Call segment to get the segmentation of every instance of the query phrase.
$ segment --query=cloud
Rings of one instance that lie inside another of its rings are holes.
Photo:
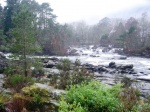
[[[50,3],[52,9],[54,9],[54,11],[53,13],[57,15],[57,21],[61,23],[72,22],[82,20],[84,20],[90,24],[93,24],[97,22],[104,17],[109,16],[117,16],[117,14],[120,14],[122,15],[121,17],[123,17],[122,11],[123,12],[126,11],[130,11],[140,6],[145,6],[143,5],[149,4],[150,6],[150,1],[148,0],[35,0],[38,1],[40,3],[46,2]],[[5,0],[0,0],[0,2],[3,1]]]
[[[117,13],[117,12],[121,12],[125,10],[132,10],[132,9],[137,7],[141,5],[144,5],[150,2],[147,0],[50,0],[52,1],[46,0],[37,0],[40,2],[49,2],[54,10],[54,15],[55,13],[58,17],[57,20],[62,23],[67,22],[71,22],[75,21],[84,20],[90,23],[95,23],[95,21],[97,21],[106,16]]]

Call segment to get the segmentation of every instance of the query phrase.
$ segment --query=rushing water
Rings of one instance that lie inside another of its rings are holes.
[[[114,52],[116,50],[114,49],[109,50],[111,51],[106,52],[102,52],[103,47],[102,49],[101,47],[93,49],[93,46],[88,46],[90,47],[85,46],[87,47],[74,47],[70,48],[73,49],[77,50],[77,54],[79,55],[75,56],[59,57],[60,58],[68,58],[73,61],[76,61],[74,60],[79,59],[83,65],[84,64],[87,63],[95,65],[95,66],[100,65],[106,65],[106,66],[111,62],[115,62],[117,64],[124,64],[122,65],[132,64],[134,65],[133,69],[135,70],[136,74],[127,74],[126,76],[136,80],[139,82],[135,84],[138,88],[139,89],[140,89],[143,94],[150,95],[150,59],[146,58],[136,57],[126,57],[122,55],[120,55]],[[105,74],[99,78],[102,82],[109,84],[113,84],[111,83],[115,81],[111,79],[115,79],[116,76],[109,74]],[[103,78],[105,79],[102,79]]]
[[[89,46],[91,47],[74,47],[71,49],[76,49],[78,54],[80,55],[76,56],[68,56],[64,58],[69,58],[70,60],[75,61],[77,59],[78,59],[82,62],[80,63],[87,63],[95,65],[107,65],[111,62],[115,62],[117,64],[133,64],[134,66],[135,71],[140,75],[140,73],[146,76],[142,76],[148,79],[150,79],[150,59],[146,58],[136,57],[127,57],[127,59],[119,59],[126,56],[123,56],[116,53],[114,53],[114,49],[113,49],[109,51],[104,53],[103,51],[102,53],[102,49],[104,48],[100,48],[92,49],[93,46]]]
[[[133,69],[135,70],[136,74],[126,74],[126,76],[136,80],[138,81],[138,87],[142,92],[144,94],[150,94],[150,59],[146,58],[136,57],[126,57],[122,55],[120,55],[114,52],[115,50],[116,49],[112,49],[107,52],[102,52],[103,48],[99,47],[97,48],[93,48],[93,46],[86,46],[82,47],[71,47],[70,50],[75,49],[77,54],[76,56],[69,56],[61,57],[56,56],[54,57],[63,58],[67,58],[71,60],[71,61],[75,61],[76,59],[80,60],[81,63],[84,64],[86,63],[96,65],[94,66],[101,65],[106,65],[106,66],[111,62],[115,62],[117,64],[124,64],[122,65],[132,64],[134,65]],[[107,84],[113,84],[116,77],[116,75],[108,74],[102,74],[104,75],[96,78],[103,82]],[[122,77],[122,73],[120,76]],[[137,82],[136,85],[137,87]],[[118,74],[117,75],[118,77]]]

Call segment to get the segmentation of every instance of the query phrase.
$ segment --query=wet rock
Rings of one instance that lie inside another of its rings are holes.
[[[95,66],[91,64],[86,64],[88,63],[81,65],[90,72],[97,72],[98,70],[99,69]]]
[[[132,70],[133,69],[133,65],[131,64],[127,65],[121,65],[117,67],[117,69],[126,70]]]
[[[139,80],[150,81],[150,75],[146,76],[141,76],[137,78]]]
[[[138,73],[136,72],[133,70],[134,71],[130,71],[129,74],[134,74],[132,75],[136,76],[134,75]]]
[[[68,52],[68,56],[69,55],[75,56],[78,55],[77,50],[76,49],[72,49],[72,50]]]
[[[4,75],[2,74],[0,74],[0,79],[3,79],[4,77]]]
[[[115,68],[116,67],[116,63],[114,62],[110,62],[109,65],[110,68]]]
[[[35,85],[41,88],[48,90],[50,94],[53,99],[58,100],[62,94],[66,94],[67,93],[63,90],[58,89],[54,89],[54,87],[50,86],[46,85],[48,84],[35,83],[34,85]]]
[[[118,59],[122,60],[126,60],[128,58],[126,56],[122,56]]]
[[[60,72],[60,70],[59,69],[51,68],[44,68],[45,72],[44,74],[46,75],[53,74],[59,74]]]
[[[97,46],[93,46],[92,49],[97,49],[98,47]]]
[[[59,58],[53,57],[49,59],[53,61],[53,62],[57,62],[61,60],[57,59]]]
[[[98,70],[99,73],[104,72],[110,72],[105,68],[107,67],[99,67]]]
[[[121,70],[120,73],[123,74],[127,73],[129,72],[125,70]]]
[[[55,75],[51,73],[47,75],[47,78],[51,78]]]
[[[123,49],[119,48],[121,49],[115,49],[114,53],[123,54],[124,54]]]
[[[2,59],[6,59],[6,57],[4,53],[0,52],[0,58]]]
[[[43,60],[42,58],[42,63],[48,63],[49,59],[48,58],[44,58]]]
[[[144,72],[139,72],[142,74],[144,74]]]
[[[87,56],[89,54],[82,54],[83,56]]]
[[[7,60],[5,59],[0,58],[0,73],[1,75],[4,71],[5,67],[9,66],[8,65]]]
[[[90,55],[90,57],[98,57],[95,55]]]
[[[35,77],[40,77],[44,75],[44,70],[40,69],[42,70],[34,69],[32,72],[32,76]]]
[[[51,60],[48,61],[48,62],[44,64],[44,67],[47,68],[54,68],[52,67],[56,66],[55,62]]]
[[[103,53],[108,52],[113,48],[109,47],[105,47],[107,48],[103,48],[102,51]]]

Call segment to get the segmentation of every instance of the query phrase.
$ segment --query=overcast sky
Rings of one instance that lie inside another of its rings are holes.
[[[61,23],[78,21],[80,20],[84,20],[90,24],[93,24],[97,22],[104,17],[109,16],[118,12],[122,12],[125,10],[131,10],[136,7],[139,6],[143,6],[149,4],[150,6],[150,0],[35,0],[39,2],[39,3],[46,2],[50,3],[52,9],[54,9],[54,15],[55,13],[58,17],[57,16],[57,21]],[[0,0],[1,1],[3,0]]]
[[[91,24],[93,24],[97,22],[102,18],[106,16],[112,15],[114,13],[120,12],[125,10],[129,10],[134,8],[138,6],[143,6],[149,4],[150,6],[150,0],[36,0],[41,3],[43,2],[47,2],[50,3],[51,6],[54,10],[54,15],[55,13],[58,17],[57,20],[61,23],[67,22],[71,22],[75,21],[84,20]]]

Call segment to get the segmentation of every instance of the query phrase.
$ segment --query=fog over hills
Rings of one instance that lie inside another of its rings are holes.
[[[104,16],[110,18],[114,18],[127,19],[131,17],[138,18],[140,18],[143,12],[144,14],[146,12],[149,19],[150,17],[150,2],[149,4],[138,6],[134,6],[134,7],[123,10],[117,11],[119,12],[112,13],[108,15]],[[105,18],[101,16],[97,17],[99,16],[95,17],[93,17],[89,19],[86,20],[87,23],[91,25],[94,24],[98,23],[102,18]]]
[[[148,5],[140,6],[139,6],[132,8],[122,11],[120,11],[116,13],[110,15],[109,17],[111,17],[115,18],[113,17],[118,18],[122,18],[126,19],[130,17],[134,17],[137,18],[141,17],[141,14],[145,12],[147,13],[148,17],[150,17],[150,4],[146,4]]]
[[[148,5],[138,6],[136,6],[125,10],[121,10],[118,12],[112,13],[108,15],[106,15],[106,17],[111,18],[116,18],[125,19],[129,19],[130,17],[139,18],[141,17],[142,13],[145,13],[146,12],[148,17],[150,17],[150,4],[146,4]],[[96,24],[97,23],[103,18],[105,17],[92,17],[94,18],[90,18],[90,19],[86,21],[87,23],[93,25],[91,24]]]

